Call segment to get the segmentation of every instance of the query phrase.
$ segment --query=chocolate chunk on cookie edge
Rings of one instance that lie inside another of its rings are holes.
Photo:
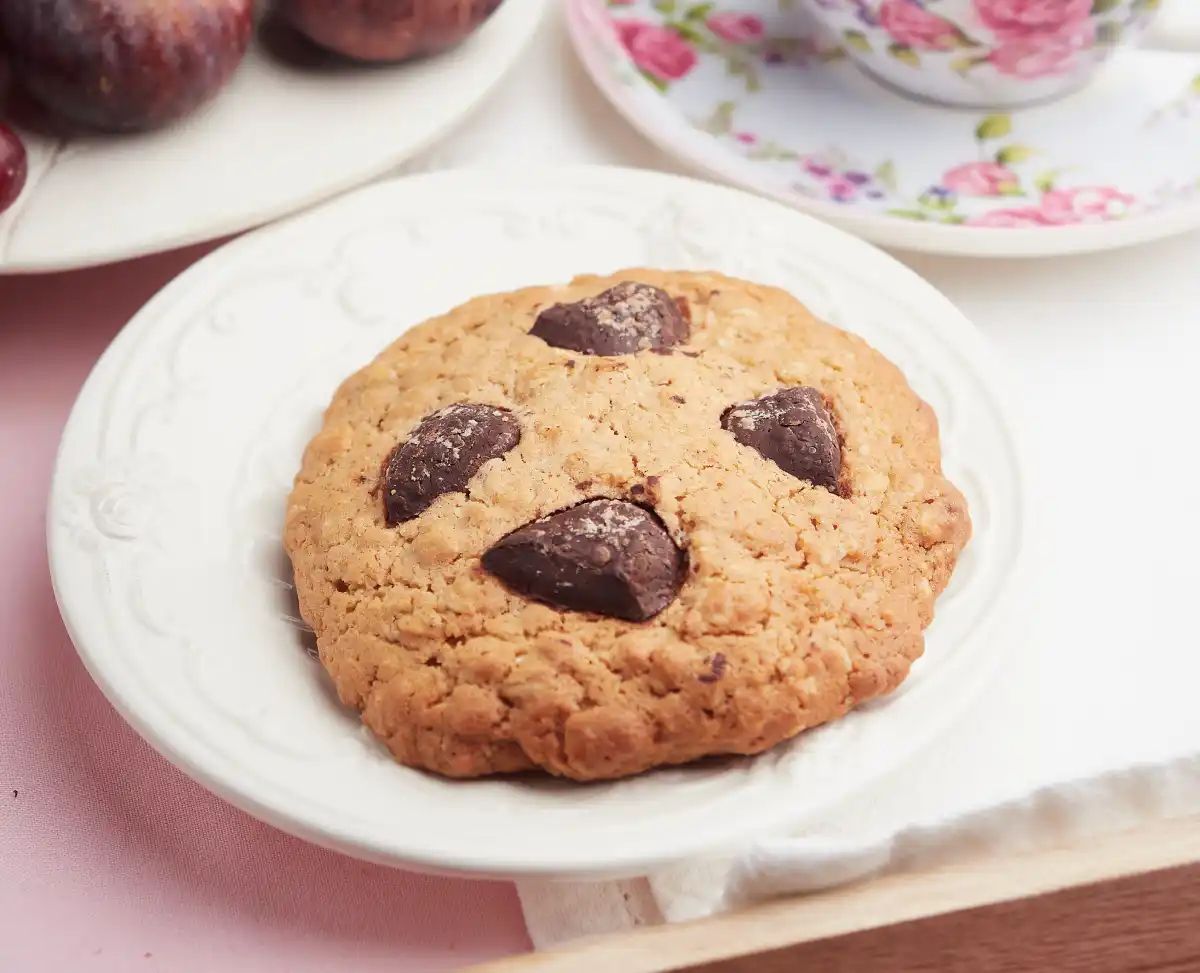
[[[627,280],[597,295],[574,303],[557,304],[541,311],[529,333],[552,346],[588,355],[608,357],[647,351],[663,351],[686,341],[690,335],[690,314],[683,299],[675,299],[658,287]]]

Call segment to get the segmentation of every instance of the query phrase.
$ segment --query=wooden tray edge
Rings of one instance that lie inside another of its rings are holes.
[[[924,871],[893,874],[823,893],[779,900],[694,922],[652,927],[625,934],[582,941],[541,953],[513,957],[472,968],[473,973],[664,973],[681,970],[764,970],[785,968],[763,958],[751,964],[721,962],[782,951],[794,953],[787,967],[801,969],[795,947],[945,916],[948,922],[965,912],[1074,889],[1072,911],[1081,915],[1122,893],[1125,902],[1134,888],[1143,904],[1159,886],[1165,894],[1155,897],[1155,909],[1186,908],[1197,929],[1197,947],[1200,951],[1200,902],[1180,895],[1180,888],[1200,886],[1200,815],[1159,821],[1124,832],[1033,853],[966,860]],[[1011,915],[1011,922],[1033,921],[1052,912],[1042,902],[1029,904],[1028,916]],[[1191,865],[1195,867],[1164,881],[1120,882]],[[874,973],[876,967],[859,964],[862,973]],[[1200,969],[1200,952],[1195,966],[1169,968]]]

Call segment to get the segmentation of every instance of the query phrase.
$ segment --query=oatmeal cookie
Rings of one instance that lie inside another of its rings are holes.
[[[632,270],[477,298],[409,331],[340,387],[305,455],[288,505],[285,535],[303,615],[316,632],[320,657],[340,695],[403,763],[459,778],[536,768],[578,780],[615,778],[712,754],[756,754],[898,687],[923,649],[923,633],[971,531],[965,499],[942,475],[936,417],[894,366],[862,340],[818,320],[785,291],[711,273]]]

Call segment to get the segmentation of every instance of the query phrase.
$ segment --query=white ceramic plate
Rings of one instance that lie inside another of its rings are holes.
[[[989,677],[1004,650],[991,636],[1015,580],[1025,521],[1021,468],[982,337],[946,299],[903,266],[858,239],[780,205],[736,190],[650,172],[597,168],[539,171],[468,170],[416,177],[375,186],[232,243],[202,261],[166,288],[123,331],[99,362],[77,401],[63,437],[49,509],[49,544],[55,588],[70,633],[96,681],[131,724],[182,770],[239,806],[287,831],[365,858],[427,870],[505,875],[616,876],[734,845],[769,829],[801,824],[881,777],[944,729]],[[290,616],[295,609],[280,538],[285,500],[304,448],[337,384],[408,327],[477,294],[629,266],[717,269],[787,287],[821,316],[863,335],[900,365],[941,418],[948,474],[969,496],[976,533],[929,634],[928,653],[896,695],[762,756],[652,773],[626,782],[584,786],[538,778],[452,782],[395,765],[336,699]]]
[[[427,60],[385,67],[339,66],[304,69],[270,53],[259,37],[229,87],[196,115],[163,131],[143,135],[91,136],[63,143],[22,131],[30,156],[30,178],[15,207],[0,217],[0,273],[55,271],[116,261],[215,238],[274,220],[371,180],[428,147],[456,126],[516,63],[540,22],[547,0],[507,0],[487,23],[457,48]]]
[[[1096,82],[1076,95],[1048,105],[995,114],[934,106],[902,97],[865,76],[845,56],[846,39],[829,37],[811,23],[800,0],[567,0],[568,24],[574,45],[597,86],[642,134],[698,171],[786,202],[882,245],[937,253],[1000,257],[1032,257],[1098,251],[1165,237],[1200,226],[1200,55],[1151,48],[1120,50]],[[1166,4],[1151,41],[1200,51],[1200,12],[1179,0]],[[873,35],[850,31],[856,44],[884,43]]]

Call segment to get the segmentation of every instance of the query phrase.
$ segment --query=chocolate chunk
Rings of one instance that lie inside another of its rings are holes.
[[[842,464],[841,449],[836,429],[820,392],[810,387],[792,387],[746,402],[730,406],[722,416],[721,425],[741,443],[753,449],[791,475],[836,493]]]
[[[616,356],[646,350],[661,350],[686,341],[690,333],[689,323],[675,299],[657,287],[635,282],[623,282],[596,296],[574,303],[553,305],[539,314],[530,333],[552,346],[596,356]]]
[[[423,419],[405,442],[395,448],[384,463],[383,488],[386,521],[389,527],[414,519],[443,494],[464,491],[468,482],[487,461],[502,456],[518,444],[521,436],[518,420],[509,410],[499,407],[473,403],[457,403],[438,410]]]
[[[647,477],[644,483],[636,483],[630,486],[629,493],[636,498],[636,502],[652,506],[660,500],[660,477],[652,475]]]
[[[698,677],[698,681],[708,684],[712,684],[720,681],[723,677],[727,668],[727,659],[723,654],[718,652],[710,659],[710,671]]]
[[[595,498],[531,523],[508,534],[483,555],[482,566],[516,592],[559,608],[588,612],[634,621],[650,620],[676,598],[686,573],[686,558],[655,514],[627,501]]]

